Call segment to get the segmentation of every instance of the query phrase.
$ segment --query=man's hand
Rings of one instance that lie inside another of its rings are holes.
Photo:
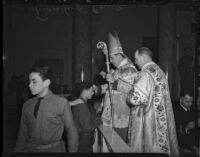
[[[188,133],[189,133],[190,130],[194,128],[195,128],[195,123],[196,122],[192,121],[188,123],[185,128],[185,132]]]
[[[103,78],[106,78],[106,72],[102,71],[99,73]]]
[[[111,83],[112,83],[116,80],[114,78],[111,74],[107,74],[106,76],[106,80]]]
[[[82,99],[77,99],[73,101],[69,101],[70,106],[74,106],[80,104],[80,103],[84,103]]]

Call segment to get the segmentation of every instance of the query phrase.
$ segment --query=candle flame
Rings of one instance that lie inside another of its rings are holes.
[[[84,82],[84,73],[82,68],[81,75],[81,82]]]

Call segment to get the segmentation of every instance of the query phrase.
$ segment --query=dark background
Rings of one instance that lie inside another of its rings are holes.
[[[177,70],[177,65],[180,59],[183,55],[183,49],[187,46],[191,46],[193,50],[191,56],[196,56],[196,61],[200,62],[198,56],[199,49],[198,44],[199,35],[198,26],[199,9],[195,1],[184,1],[178,0],[174,1],[173,6],[175,10],[173,18],[173,29],[175,30],[173,36],[173,50],[165,54],[169,57],[177,56],[173,61],[166,60],[167,66],[162,66],[162,61],[160,53],[162,49],[160,42],[162,8],[168,7],[168,3],[158,5],[154,2],[148,3],[145,1],[140,1],[140,3],[134,3],[119,5],[115,3],[111,5],[100,4],[96,5],[65,3],[60,4],[54,1],[54,3],[48,3],[45,1],[33,1],[25,0],[18,3],[14,1],[3,1],[3,92],[4,110],[3,151],[12,153],[15,142],[18,129],[18,123],[23,100],[20,99],[22,90],[20,87],[28,85],[28,77],[27,72],[33,64],[42,64],[50,66],[53,72],[53,83],[54,91],[59,94],[70,92],[75,81],[80,81],[81,71],[80,67],[85,64],[85,76],[86,80],[93,80],[94,76],[105,66],[105,59],[103,55],[96,47],[97,41],[103,41],[107,42],[108,32],[114,30],[117,32],[125,54],[133,61],[133,52],[139,47],[143,45],[148,47],[154,52],[154,59],[169,76],[169,82],[172,99],[178,98],[180,91],[179,74]],[[80,24],[76,14],[80,14],[86,17],[85,23]],[[86,63],[77,61],[79,56],[82,59],[89,54],[89,59],[84,62],[90,62],[89,67]],[[83,39],[79,39],[82,32],[84,35],[84,28],[89,32]],[[10,83],[13,79],[21,85],[19,87]],[[170,64],[174,65],[174,71],[167,70]],[[89,44],[89,49],[85,43],[80,42],[87,40]],[[79,4],[82,9],[73,9]],[[85,8],[89,9],[89,14],[85,13]],[[77,27],[77,23],[81,26]],[[76,50],[80,47],[80,50]]]

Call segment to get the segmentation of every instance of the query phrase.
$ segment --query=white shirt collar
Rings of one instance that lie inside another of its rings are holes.
[[[141,70],[143,70],[148,66],[156,63],[152,61],[151,61],[149,62],[144,65],[143,66]]]
[[[188,109],[181,104],[180,105],[186,112],[189,111]]]
[[[128,60],[127,59],[123,59],[120,64],[119,64],[117,68],[118,68],[128,63]]]

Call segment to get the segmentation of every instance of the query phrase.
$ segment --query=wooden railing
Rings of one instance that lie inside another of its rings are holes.
[[[99,141],[98,143],[100,146],[99,152],[108,152],[113,153],[111,152],[116,153],[130,153],[132,152],[131,149],[122,139],[115,131],[112,127],[102,125],[98,127],[98,132],[100,135]],[[107,148],[105,148],[105,143],[106,145]],[[107,151],[104,150],[107,149]],[[105,142],[102,141],[104,140]]]

